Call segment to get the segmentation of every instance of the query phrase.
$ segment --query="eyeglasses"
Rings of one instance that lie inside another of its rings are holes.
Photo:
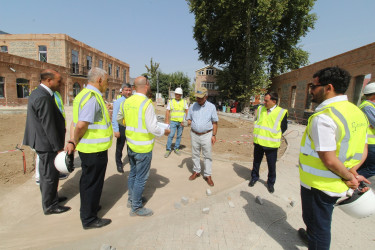
[[[327,86],[329,83],[325,84],[313,85],[311,85],[311,90],[313,90],[318,87],[323,86]]]

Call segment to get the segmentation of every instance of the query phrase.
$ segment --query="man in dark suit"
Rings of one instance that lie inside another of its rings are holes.
[[[55,102],[53,92],[58,90],[62,80],[61,75],[57,72],[50,69],[42,70],[41,77],[41,84],[31,94],[29,98],[27,112],[27,117],[23,144],[35,149],[40,159],[39,163],[40,179],[40,188],[42,196],[42,204],[43,210],[45,215],[62,213],[71,209],[69,207],[59,205],[59,198],[57,192],[59,177],[59,173],[54,164],[54,160],[58,152],[63,150],[65,137],[65,120],[58,108]],[[60,197],[60,201],[65,200],[67,197]]]

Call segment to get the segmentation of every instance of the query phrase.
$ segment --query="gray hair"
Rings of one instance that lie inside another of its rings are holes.
[[[104,78],[107,74],[107,72],[106,71],[102,69],[97,67],[93,67],[93,68],[89,70],[88,75],[88,82],[92,82],[93,83],[97,82],[98,78]]]
[[[127,88],[132,88],[130,84],[129,83],[125,83],[123,84],[122,85],[122,89]]]

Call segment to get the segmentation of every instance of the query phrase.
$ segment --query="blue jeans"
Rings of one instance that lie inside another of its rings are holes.
[[[171,151],[171,147],[174,135],[175,135],[177,129],[176,143],[175,141],[174,149],[179,149],[181,138],[183,131],[183,127],[181,124],[181,122],[171,121],[170,122],[170,129],[171,131],[168,137],[167,146],[166,145],[166,150]]]
[[[365,161],[362,166],[357,170],[358,174],[362,175],[366,178],[368,178],[375,175],[375,145],[371,144],[369,144],[368,147],[368,155]]]
[[[301,186],[302,215],[305,224],[307,228],[308,244],[308,249],[329,249],[331,240],[331,226],[332,216],[334,205],[338,199],[338,197],[332,197],[315,188],[311,188],[311,190]]]
[[[130,164],[130,171],[128,179],[128,199],[131,203],[133,212],[142,207],[142,196],[144,189],[146,183],[149,175],[150,168],[152,157],[152,151],[148,153],[137,153],[133,151],[128,146],[128,156]]]

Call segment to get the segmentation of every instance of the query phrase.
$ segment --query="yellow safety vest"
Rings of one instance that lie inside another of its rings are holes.
[[[94,96],[99,104],[101,108],[102,116],[102,120],[89,125],[87,130],[84,135],[76,146],[76,150],[85,153],[92,153],[101,152],[106,150],[111,147],[112,143],[112,136],[113,132],[110,118],[102,96],[95,91],[85,88],[76,96],[73,102],[73,117],[74,127],[76,126],[79,117],[79,113],[85,104]]]
[[[61,94],[57,91],[54,92],[55,102],[56,104],[62,114],[64,118],[65,120],[66,118],[66,114],[65,113],[63,101],[61,95]],[[66,120],[65,121],[65,126],[66,124]]]
[[[374,128],[370,125],[369,124],[368,134],[367,139],[368,137],[368,144],[375,144],[375,128]],[[362,111],[364,107],[369,106],[373,107],[375,110],[375,106],[372,102],[368,101],[364,101],[364,103],[363,101],[359,107]]]
[[[267,108],[264,106],[260,106],[257,111],[257,119],[254,125],[254,130],[253,135],[254,139],[254,143],[258,144],[262,146],[273,148],[279,148],[281,144],[281,138],[282,134],[281,127],[281,123],[284,117],[288,112],[287,110],[279,107],[278,106],[274,109],[267,115]]]
[[[339,135],[336,145],[336,155],[348,170],[359,163],[362,157],[363,151],[365,146],[368,123],[367,119],[363,113],[353,104],[347,101],[338,101],[330,104],[310,117],[304,134],[302,138],[299,159],[299,170],[301,182],[309,186],[320,190],[338,193],[342,193],[349,189],[341,179],[341,177],[332,172],[324,165],[315,149],[315,145],[310,136],[312,120],[319,114],[324,114],[333,119],[337,126]]]
[[[116,100],[122,97],[122,95],[117,95]]]
[[[137,153],[146,153],[151,152],[154,146],[154,138],[155,136],[147,131],[145,120],[145,112],[147,108],[152,102],[151,100],[146,97],[138,95],[133,95],[126,99],[122,104],[121,112],[125,120],[127,145],[129,146],[131,150]]]
[[[182,99],[178,102],[174,99],[170,100],[172,101],[169,101],[171,113],[170,112],[171,119],[170,119],[171,121],[182,122],[185,112],[185,101],[186,100]]]

